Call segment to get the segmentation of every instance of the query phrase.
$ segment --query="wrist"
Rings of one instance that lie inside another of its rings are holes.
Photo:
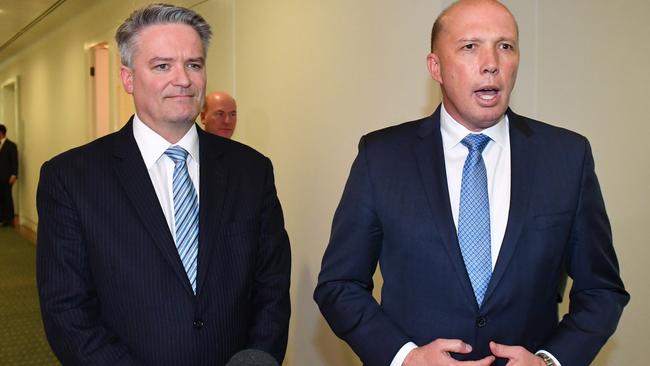
[[[403,362],[402,361],[402,366],[409,366],[413,357],[413,350],[406,355],[406,356]]]
[[[557,366],[557,364],[547,355],[543,353],[537,353],[536,355],[540,360],[541,361],[540,366]]]

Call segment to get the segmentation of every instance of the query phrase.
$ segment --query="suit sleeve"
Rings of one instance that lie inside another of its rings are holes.
[[[54,353],[64,365],[138,365],[139,363],[130,356],[127,349],[113,333],[102,324],[99,305],[96,295],[91,270],[86,259],[83,229],[80,224],[79,214],[68,191],[75,188],[69,185],[63,173],[50,163],[45,163],[42,168],[37,195],[37,205],[39,216],[37,248],[37,282],[43,322],[47,338]]]
[[[13,147],[9,150],[10,156],[10,161],[11,167],[10,165],[9,176],[13,175],[17,177],[18,175],[18,153],[16,144],[12,144],[11,147]]]
[[[261,209],[260,233],[258,251],[255,266],[255,282],[253,286],[253,305],[254,313],[252,326],[249,333],[249,348],[262,350],[269,353],[281,364],[284,358],[287,345],[289,320],[291,311],[289,292],[291,259],[289,239],[284,227],[283,213],[275,188],[272,165],[267,158],[266,177],[264,181],[264,194]]]
[[[347,342],[366,365],[389,365],[400,348],[411,340],[384,312],[372,295],[373,283],[372,277],[375,271],[381,250],[383,234],[382,225],[377,215],[373,194],[373,183],[370,172],[365,137],[359,142],[359,152],[354,162],[339,205],[334,216],[330,240],[322,261],[322,266],[314,296],[319,308],[335,334]]]
[[[570,294],[569,312],[560,322],[554,335],[541,347],[550,352],[564,365],[589,365],[610,336],[614,333],[623,309],[629,300],[629,294],[625,291],[623,283],[619,275],[619,267],[612,241],[612,234],[603,199],[595,172],[593,157],[589,145],[586,139],[579,200],[575,214],[567,258],[568,275],[574,280]]]

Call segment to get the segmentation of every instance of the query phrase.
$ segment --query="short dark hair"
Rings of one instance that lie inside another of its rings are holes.
[[[4,135],[6,135],[7,130],[5,125],[1,124],[0,125],[0,133]]]
[[[134,11],[130,15],[118,28],[115,35],[119,50],[122,64],[131,68],[133,55],[136,44],[138,33],[148,26],[160,24],[170,24],[177,23],[189,25],[197,32],[202,42],[204,55],[205,57],[212,33],[209,24],[197,13],[192,10],[167,4],[152,4]]]

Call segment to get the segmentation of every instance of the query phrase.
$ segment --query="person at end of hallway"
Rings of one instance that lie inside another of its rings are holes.
[[[235,99],[227,93],[221,92],[213,92],[206,96],[203,108],[200,114],[201,120],[207,132],[229,139],[231,138],[235,130],[237,122],[237,107]]]
[[[18,154],[17,145],[6,137],[7,129],[5,125],[0,124],[0,226],[13,226],[14,216],[15,218],[14,206],[12,194],[12,186],[16,183],[18,175]]]

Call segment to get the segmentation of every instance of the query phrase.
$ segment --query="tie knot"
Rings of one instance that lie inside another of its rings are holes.
[[[168,157],[172,159],[175,164],[176,164],[181,161],[185,161],[187,157],[188,153],[186,150],[179,146],[174,145],[170,147],[164,152]]]
[[[487,144],[491,139],[487,135],[481,134],[469,134],[460,142],[465,146],[471,151],[477,151],[481,154]]]

